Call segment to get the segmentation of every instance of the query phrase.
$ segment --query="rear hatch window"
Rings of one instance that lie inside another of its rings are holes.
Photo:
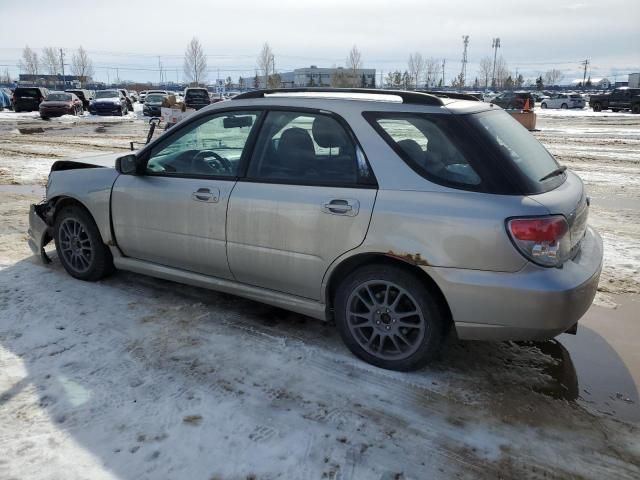
[[[39,90],[35,88],[16,88],[15,93],[16,97],[29,98],[37,98],[41,96],[41,94]]]
[[[537,139],[519,123],[504,111],[489,111],[468,115],[467,119],[478,133],[485,144],[500,158],[500,162],[512,170],[518,175],[520,184],[524,194],[532,194],[545,192],[556,188],[565,181],[566,176],[555,159]]]
[[[186,94],[186,99],[190,101],[199,102],[208,102],[209,100],[209,96],[208,91],[204,90],[188,90]]]

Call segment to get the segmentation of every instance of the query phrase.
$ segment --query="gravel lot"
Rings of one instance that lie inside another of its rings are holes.
[[[537,138],[563,163],[583,177],[592,198],[590,222],[605,239],[605,265],[596,302],[584,318],[576,336],[562,335],[555,341],[533,344],[463,342],[449,345],[441,359],[422,371],[404,374],[381,370],[354,359],[342,344],[333,326],[239,298],[123,272],[92,285],[71,279],[56,260],[47,267],[31,256],[25,240],[28,205],[39,200],[51,163],[61,158],[128,150],[128,141],[143,141],[148,127],[138,111],[123,119],[85,117],[43,121],[32,114],[0,113],[0,479],[271,479],[299,479],[603,478],[640,479],[640,322],[640,115],[539,110]]]

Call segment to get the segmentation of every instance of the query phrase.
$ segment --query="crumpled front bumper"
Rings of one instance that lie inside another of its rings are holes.
[[[28,244],[34,254],[39,255],[45,264],[51,262],[44,249],[44,248],[52,239],[50,228],[45,221],[40,215],[39,211],[45,205],[39,204],[40,205],[31,204],[29,213]]]

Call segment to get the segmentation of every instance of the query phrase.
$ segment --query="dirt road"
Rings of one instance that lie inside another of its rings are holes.
[[[78,282],[66,275],[57,261],[46,267],[31,257],[25,241],[28,204],[37,200],[50,165],[56,158],[119,150],[145,137],[146,126],[140,117],[101,122],[92,118],[51,122],[0,114],[0,479],[86,478],[295,479],[607,478],[634,479],[640,477],[640,348],[640,323],[636,312],[640,310],[640,183],[640,117],[627,115],[583,115],[540,111],[538,137],[556,156],[585,179],[592,197],[591,223],[601,231],[606,243],[606,264],[596,305],[585,315],[577,335],[537,344],[463,342],[449,345],[440,360],[419,372],[406,374],[384,371],[358,361],[344,348],[333,327],[297,315],[234,297],[122,272],[96,284]]]

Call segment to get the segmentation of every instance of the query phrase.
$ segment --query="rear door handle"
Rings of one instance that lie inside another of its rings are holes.
[[[219,189],[215,188],[214,189],[206,188],[200,188],[195,192],[193,192],[191,196],[193,200],[203,202],[218,203],[220,195]]]
[[[354,199],[333,199],[323,204],[322,211],[325,213],[336,215],[352,216],[352,217],[357,215],[359,211],[359,201]]]

